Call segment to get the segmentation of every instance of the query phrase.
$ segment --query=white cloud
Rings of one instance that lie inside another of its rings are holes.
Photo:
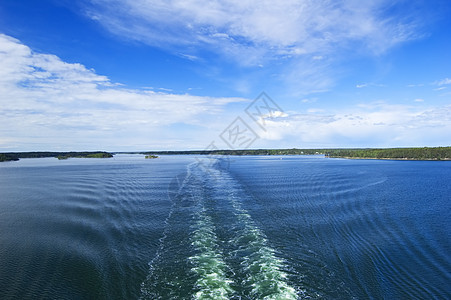
[[[417,87],[421,87],[425,85],[423,84],[411,84],[407,85],[407,87],[412,88]]]
[[[383,14],[385,8],[396,4],[387,0],[355,1],[351,0],[335,1],[307,1],[289,0],[276,2],[272,1],[232,0],[217,1],[199,0],[177,0],[173,1],[155,0],[92,0],[90,6],[86,8],[86,14],[112,32],[121,36],[159,47],[193,49],[199,46],[236,58],[242,63],[258,65],[263,58],[290,57],[308,54],[314,54],[313,58],[319,59],[324,54],[341,47],[349,48],[349,43],[355,42],[374,53],[381,53],[395,45],[408,40],[418,38],[418,29],[408,11],[403,11],[404,17],[396,15],[387,16]]]
[[[261,118],[267,120],[265,119],[280,118],[286,117],[289,115],[281,111],[271,111],[271,113],[265,114],[264,114],[260,116]]]
[[[441,86],[441,87],[433,89],[435,91],[439,91],[447,89],[447,87],[443,86]]]
[[[415,102],[424,102],[424,99],[418,98],[413,101]]]
[[[248,101],[241,98],[226,98],[202,97],[186,94],[173,94],[166,90],[157,91],[129,89],[113,83],[105,76],[100,75],[80,64],[72,64],[64,62],[54,55],[35,53],[16,39],[0,34],[0,113],[2,117],[0,121],[0,148],[9,148],[13,145],[39,144],[39,150],[46,145],[65,144],[72,149],[79,148],[76,144],[88,140],[92,143],[91,147],[99,145],[120,146],[120,142],[134,141],[138,139],[149,140],[149,145],[165,140],[168,133],[165,127],[184,122],[188,126],[196,126],[201,130],[209,131],[209,122],[231,102]],[[194,145],[200,141],[192,141]],[[191,136],[186,136],[187,142]]]
[[[335,66],[351,57],[378,56],[402,43],[422,37],[421,30],[426,19],[424,11],[415,10],[414,6],[402,0],[370,0],[366,1],[346,0],[331,1],[289,0],[280,1],[230,0],[91,0],[86,2],[84,14],[102,25],[105,29],[122,38],[129,39],[160,48],[208,67],[217,67],[218,73],[227,73],[228,62],[246,68],[259,68],[258,72],[250,72],[227,79],[229,87],[241,93],[249,93],[266,78],[270,78],[280,89],[281,93],[295,97],[315,93],[329,91],[344,73]],[[220,74],[214,74],[214,79],[225,80]]]
[[[200,59],[200,58],[194,55],[186,54],[179,53],[179,57],[180,55],[181,57],[191,61],[195,61]]]
[[[324,92],[329,90],[334,85],[335,81],[334,79],[337,75],[337,71],[333,69],[330,61],[324,60],[319,61],[317,60],[313,61],[307,58],[300,57],[294,61],[284,69],[277,79],[278,79],[286,85],[285,89],[287,93],[291,95],[291,97],[304,97],[311,94]]]
[[[313,114],[319,113],[323,113],[326,111],[323,109],[315,108],[311,108],[307,110],[308,113]]]
[[[283,118],[277,118],[267,121],[267,131],[261,134],[262,138],[270,141],[277,140],[282,142],[286,140],[295,141],[299,148],[311,145],[318,147],[346,147],[361,146],[370,147],[421,146],[425,145],[434,146],[447,146],[442,143],[451,141],[451,105],[437,108],[417,108],[406,106],[397,106],[380,103],[372,106],[363,106],[346,113],[338,112],[334,114],[318,113],[299,114],[293,113]]]
[[[356,87],[357,88],[375,87],[385,87],[385,85],[383,84],[369,83],[365,83],[363,84],[357,84]]]
[[[300,101],[303,103],[313,103],[317,101],[319,99],[317,98],[305,98]]]
[[[451,83],[451,79],[449,78],[445,78],[445,79],[438,81],[436,84],[440,86],[445,85],[450,85]]]
[[[249,100],[238,98],[201,97],[188,94],[180,95],[164,89],[130,89],[118,84],[80,64],[69,64],[53,55],[36,53],[16,39],[0,34],[0,126],[0,148],[4,151],[27,150],[51,150],[61,146],[63,150],[113,150],[170,149],[203,148],[214,139],[237,114],[227,110],[229,103]],[[380,146],[443,145],[443,141],[451,141],[451,106],[428,108],[419,103],[412,107],[388,105],[383,102],[362,104],[354,108],[342,107],[348,113],[316,110],[306,114],[291,112],[280,112],[265,120],[266,131],[261,133],[261,140],[257,141],[256,146],[275,147],[265,142],[277,141],[278,148],[283,145],[301,147],[308,145],[315,147],[328,146]],[[306,73],[312,77],[309,85],[324,88],[328,85],[322,82],[323,76],[315,77],[308,68]],[[317,98],[304,98],[303,103],[315,102]]]

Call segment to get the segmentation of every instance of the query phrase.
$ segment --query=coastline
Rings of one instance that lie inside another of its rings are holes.
[[[384,158],[364,157],[351,157],[333,156],[324,156],[327,158],[333,158],[352,159],[371,160],[389,160],[408,161],[451,161],[451,158],[442,158],[444,159],[437,158],[433,158],[431,159],[427,158],[421,159],[423,158]]]
[[[451,160],[451,146],[443,147],[427,147],[405,148],[344,148],[326,149],[322,148],[310,149],[301,149],[297,148],[285,149],[247,149],[199,150],[170,151],[128,152],[107,152],[103,151],[83,152],[18,152],[0,153],[0,161],[13,161],[22,158],[56,157],[59,159],[65,159],[74,157],[93,158],[106,158],[111,157],[116,154],[138,154],[145,155],[145,158],[155,158],[159,155],[205,155],[244,156],[248,155],[267,156],[309,155],[324,155],[325,158],[366,159],[395,160],[447,161]]]

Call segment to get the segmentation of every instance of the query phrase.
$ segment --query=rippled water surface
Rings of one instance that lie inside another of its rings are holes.
[[[199,157],[193,156],[163,156],[157,159],[147,160],[137,155],[118,155],[111,159],[70,159],[62,162],[52,158],[28,159],[0,164],[0,299],[305,299],[451,299],[451,162],[357,160],[329,159],[318,156]]]

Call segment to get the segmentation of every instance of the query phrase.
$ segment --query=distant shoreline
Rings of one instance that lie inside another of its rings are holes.
[[[353,148],[317,149],[299,149],[295,148],[287,149],[256,149],[226,150],[198,150],[176,151],[156,151],[134,152],[107,152],[103,151],[85,152],[18,152],[0,153],[0,162],[5,161],[16,161],[22,158],[32,158],[55,157],[61,159],[76,157],[87,158],[104,158],[113,157],[114,154],[137,154],[144,155],[151,158],[161,155],[217,155],[232,156],[259,155],[263,156],[284,155],[323,155],[327,158],[366,159],[395,160],[451,161],[451,147],[396,148]]]
[[[58,158],[58,160],[63,160],[71,158],[112,158],[114,154],[103,151],[79,152],[72,151],[70,152],[18,152],[0,153],[0,162],[11,161],[17,161],[22,158],[44,158],[51,157]]]
[[[205,155],[234,155],[232,156],[250,155],[325,155],[325,157],[334,158],[361,159],[374,159],[397,160],[429,160],[434,161],[451,160],[451,147],[426,147],[420,148],[353,148],[319,149],[299,149],[295,148],[289,149],[256,149],[234,150],[223,150],[179,151],[165,151],[143,152],[138,154],[171,155],[190,154]]]
[[[408,161],[451,161],[451,158],[432,158],[428,159],[412,158],[382,158],[362,157],[349,157],[329,156],[329,158],[338,158],[347,159],[366,160],[389,160]]]

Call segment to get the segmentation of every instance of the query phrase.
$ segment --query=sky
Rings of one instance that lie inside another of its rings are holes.
[[[285,148],[412,147],[451,146],[451,2],[447,0],[419,1],[353,0],[319,1],[309,0],[261,1],[239,0],[79,0],[0,0],[0,152],[29,151],[126,151]]]

